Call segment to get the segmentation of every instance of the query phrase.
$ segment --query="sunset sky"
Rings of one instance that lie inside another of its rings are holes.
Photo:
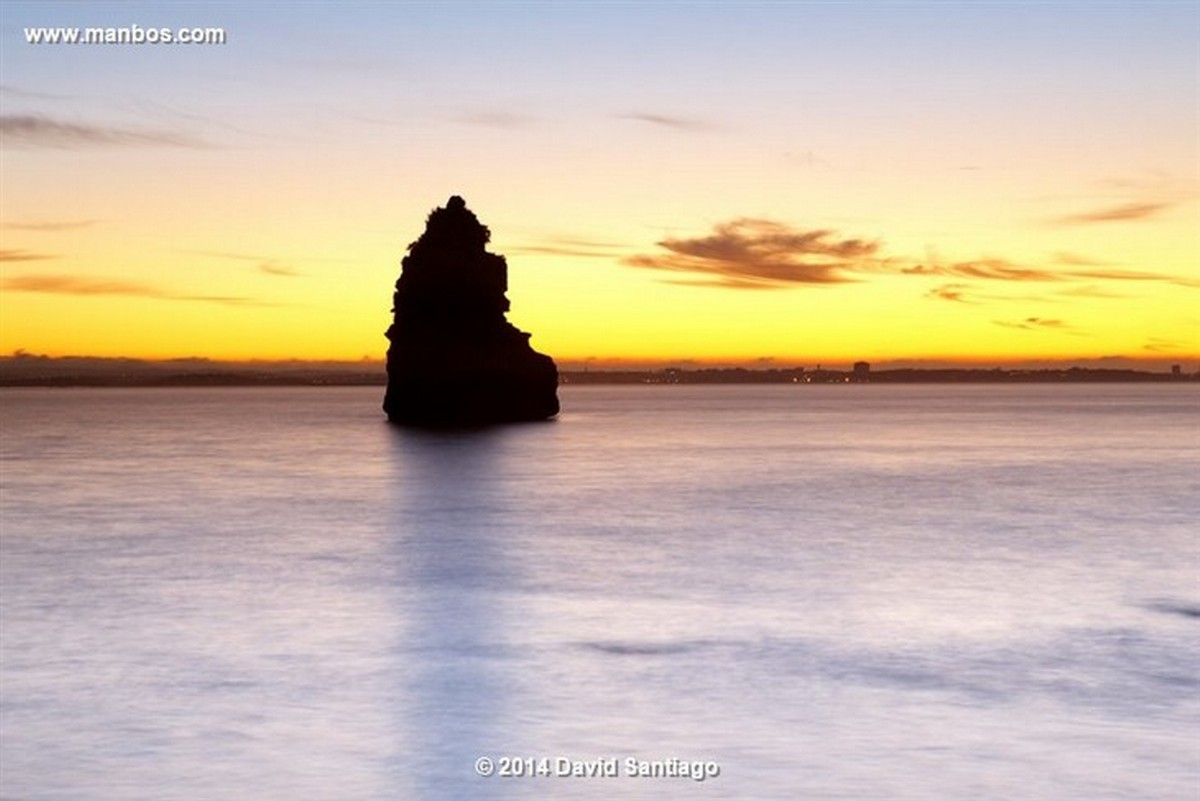
[[[1179,3],[392,3],[5,3],[0,6],[0,276],[0,352],[90,356],[341,359],[381,358],[399,261],[431,209],[458,193],[493,233],[491,249],[508,258],[512,321],[561,364],[685,360],[806,365],[927,359],[987,363],[1042,359],[1152,358],[1195,365],[1200,350],[1200,5]],[[222,27],[228,40],[220,45],[60,45],[27,43],[26,27]]]

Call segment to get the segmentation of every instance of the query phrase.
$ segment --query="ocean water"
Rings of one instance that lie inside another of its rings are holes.
[[[1200,788],[1200,394],[1193,385],[920,386],[565,387],[558,421],[459,433],[398,430],[382,422],[379,388],[6,390],[0,393],[0,794],[5,801],[521,799],[1038,799],[1195,801]]]

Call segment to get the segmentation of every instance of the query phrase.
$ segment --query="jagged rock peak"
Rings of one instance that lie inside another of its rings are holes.
[[[425,231],[417,241],[410,245],[410,250],[423,246],[461,249],[482,250],[490,240],[490,232],[467,207],[463,198],[458,195],[452,195],[444,207],[434,209],[428,216]]]

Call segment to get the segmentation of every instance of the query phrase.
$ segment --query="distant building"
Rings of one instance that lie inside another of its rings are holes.
[[[870,381],[870,364],[864,361],[854,362],[851,381],[855,383],[866,383]]]
[[[1171,368],[1171,372],[1172,376],[1178,378],[1182,377],[1182,365],[1178,364],[1174,364]]]

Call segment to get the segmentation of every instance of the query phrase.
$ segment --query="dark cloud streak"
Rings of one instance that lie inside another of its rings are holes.
[[[59,232],[82,229],[95,224],[96,220],[79,220],[77,221],[50,221],[28,222],[7,222],[3,224],[3,229],[35,232]]]
[[[264,274],[281,277],[303,277],[305,273],[280,263],[279,260],[259,255],[222,251],[188,251],[197,255],[228,260],[247,262],[255,262],[258,271]]]
[[[689,131],[696,132],[713,130],[715,126],[705,121],[691,118],[645,112],[633,112],[619,115],[623,118],[647,123],[653,125],[681,131]]]
[[[1052,281],[1061,280],[1061,274],[1046,270],[1021,267],[1000,259],[989,259],[942,265],[917,264],[911,267],[902,268],[900,272],[907,275],[930,276],[947,276],[963,278],[1010,281]]]
[[[34,100],[61,100],[70,99],[72,96],[45,93],[28,90],[10,85],[0,85],[0,94],[7,95],[18,98]]]
[[[7,249],[5,250],[0,250],[0,262],[15,262],[36,261],[59,258],[54,254],[38,253],[20,249]]]
[[[16,147],[58,149],[79,149],[93,147],[167,147],[200,149],[210,147],[206,143],[188,135],[172,131],[115,127],[91,123],[68,122],[30,114],[0,115],[0,135],[5,143]]]
[[[1089,212],[1055,218],[1052,222],[1065,225],[1133,221],[1146,219],[1157,215],[1175,204],[1167,202],[1148,202],[1138,203],[1134,202],[1108,207]]]
[[[2,287],[7,292],[26,292],[75,296],[125,296],[177,301],[205,302],[239,306],[244,305],[260,306],[264,304],[249,298],[226,296],[182,295],[170,293],[148,284],[107,278],[88,278],[59,274],[42,274],[10,277],[4,280]]]
[[[964,284],[948,284],[930,290],[926,295],[927,297],[959,303],[972,304],[976,303],[967,297],[969,286]]]
[[[510,252],[517,254],[557,255],[562,256],[596,258],[612,258],[614,253],[598,248],[590,248],[586,246],[529,245],[509,248]]]
[[[1187,347],[1187,343],[1180,342],[1159,337],[1151,337],[1142,348],[1147,352],[1168,354],[1176,352]]]
[[[1111,266],[1112,263],[1068,252],[1060,252],[1053,255],[1056,262],[1070,266],[1097,267]]]
[[[266,260],[258,264],[258,270],[264,274],[281,277],[298,277],[304,274],[292,268],[282,265],[270,260]]]
[[[527,127],[537,121],[534,117],[514,112],[500,111],[479,111],[460,114],[452,118],[454,122],[462,124],[501,129],[513,129]]]
[[[1063,333],[1081,336],[1080,332],[1075,331],[1064,321],[1060,319],[1051,319],[1035,317],[1029,317],[1019,321],[1005,321],[997,320],[991,321],[996,325],[1008,328],[1030,331],[1039,331]]]

